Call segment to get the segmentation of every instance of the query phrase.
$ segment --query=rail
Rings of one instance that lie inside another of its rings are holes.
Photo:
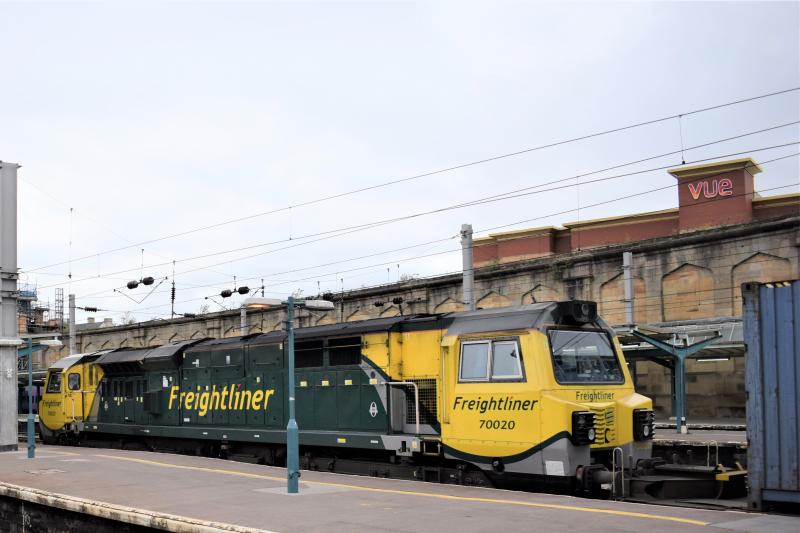
[[[420,434],[419,409],[419,389],[417,384],[413,382],[409,381],[394,381],[390,382],[388,381],[383,383],[386,385],[393,386],[403,385],[406,386],[413,386],[415,395],[415,425],[416,429],[415,434],[418,435]]]

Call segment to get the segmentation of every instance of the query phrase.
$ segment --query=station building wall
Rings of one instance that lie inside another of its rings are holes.
[[[741,316],[740,284],[746,281],[775,281],[800,278],[800,194],[761,198],[754,194],[753,178],[761,169],[751,158],[669,171],[678,179],[679,205],[676,209],[570,224],[560,228],[542,228],[492,235],[475,241],[474,255],[476,307],[491,308],[571,298],[597,300],[601,314],[611,325],[622,325],[625,319],[623,295],[622,253],[633,252],[634,322],[640,324],[692,321]],[[463,309],[461,275],[446,275],[333,294],[336,310],[325,313],[300,311],[295,321],[298,327],[405,314],[451,312]],[[179,339],[239,336],[239,311],[111,327],[99,327],[78,333],[78,350],[84,352],[109,348],[155,346]],[[687,369],[688,413],[690,417],[744,417],[744,358],[715,362],[690,362]],[[637,384],[641,392],[652,397],[659,415],[669,415],[670,387],[668,370],[650,362],[637,364]],[[286,316],[280,309],[248,313],[249,333],[281,330]],[[50,363],[67,353],[65,348],[47,351]],[[402,297],[400,305],[391,300]]]

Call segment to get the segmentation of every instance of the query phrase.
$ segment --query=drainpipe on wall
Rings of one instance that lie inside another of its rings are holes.
[[[631,252],[623,252],[623,269],[624,291],[625,323],[626,325],[630,325],[634,324],[634,316],[633,301],[634,297],[632,271],[633,256]]]
[[[475,310],[474,291],[473,243],[473,232],[471,224],[462,224],[460,234],[461,234],[462,254],[463,288],[463,298],[464,308],[467,312]]]

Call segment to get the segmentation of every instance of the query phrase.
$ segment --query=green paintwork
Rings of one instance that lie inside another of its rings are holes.
[[[130,435],[273,443],[285,443],[287,400],[285,392],[286,372],[283,345],[229,344],[186,350],[180,360],[180,367],[172,369],[164,368],[127,375],[106,374],[98,398],[97,417],[86,421],[86,431]],[[378,385],[371,385],[363,369],[372,370],[368,365],[329,366],[327,353],[322,367],[298,369],[296,373],[297,421],[301,431],[301,443],[306,445],[358,447],[384,449],[379,436],[388,432],[388,418],[378,394]],[[170,392],[173,385],[180,385],[180,392],[221,391],[234,386],[237,391],[274,390],[267,409],[214,409],[201,416],[198,409],[184,409],[179,401],[173,401],[173,408],[169,410]],[[378,410],[374,417],[370,411],[373,402]]]

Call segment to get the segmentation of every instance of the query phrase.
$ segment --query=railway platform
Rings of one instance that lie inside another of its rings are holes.
[[[24,450],[0,454],[0,500],[23,500],[29,506],[47,507],[121,522],[141,529],[119,527],[115,531],[143,531],[143,525],[169,531],[237,532],[274,531],[280,532],[335,531],[434,532],[531,531],[647,531],[651,533],[683,531],[712,531],[793,532],[800,529],[800,518],[729,511],[718,511],[583,499],[574,497],[302,471],[300,495],[286,495],[285,469],[206,458],[147,452],[52,446],[38,446],[36,459],[28,459]],[[39,515],[27,514],[27,531],[39,531],[32,519]]]

